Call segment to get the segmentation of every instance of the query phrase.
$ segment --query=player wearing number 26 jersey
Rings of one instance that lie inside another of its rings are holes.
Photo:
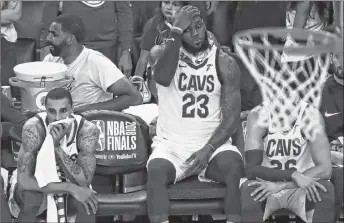
[[[299,115],[292,128],[292,129],[287,132],[279,131],[273,128],[270,121],[269,122],[268,133],[265,139],[263,156],[263,160],[261,165],[265,167],[274,168],[282,170],[296,170],[302,173],[314,165],[312,158],[310,149],[310,145],[305,138],[303,132],[302,134],[301,125],[302,117],[307,107],[307,103],[303,103]]]
[[[157,134],[153,139],[153,151],[148,162],[147,202],[149,218],[153,222],[168,222],[169,200],[167,190],[167,185],[181,180],[190,176],[197,176],[200,181],[214,181],[224,183],[227,187],[224,209],[228,222],[241,222],[239,181],[243,174],[243,160],[241,154],[236,146],[232,145],[231,140],[240,127],[240,73],[237,63],[233,58],[218,47],[210,33],[205,29],[205,25],[197,8],[190,6],[185,6],[176,15],[169,38],[163,46],[156,46],[151,50],[150,55],[152,62],[152,73],[157,84],[159,115],[157,123]],[[152,59],[154,54],[160,54],[156,60]]]
[[[276,128],[272,125],[271,116],[271,110],[267,102],[253,109],[248,116],[246,133],[245,150],[246,161],[245,170],[248,180],[243,178],[241,183],[242,209],[242,216],[243,222],[261,222],[266,220],[271,214],[280,209],[287,209],[297,215],[306,222],[334,222],[334,191],[333,186],[329,180],[331,175],[331,167],[330,146],[324,128],[324,122],[320,113],[317,109],[306,103],[301,101],[302,104],[297,116],[298,117],[290,118],[292,128],[281,130]],[[317,131],[313,130],[316,135],[313,139],[306,138],[304,131],[303,116],[313,114],[312,121],[317,124]],[[263,117],[267,121],[267,125],[263,126],[258,124],[258,119]]]

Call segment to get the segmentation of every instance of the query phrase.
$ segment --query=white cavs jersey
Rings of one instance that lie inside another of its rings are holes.
[[[158,96],[159,100],[159,116],[157,124],[157,136],[179,143],[191,143],[196,141],[202,143],[208,140],[218,126],[222,119],[220,103],[221,84],[217,72],[217,59],[219,50],[214,44],[209,50],[207,56],[197,66],[196,63],[186,63],[183,59],[179,59],[179,63],[174,78],[169,87],[165,87],[157,85]],[[183,51],[181,50],[181,56]]]
[[[294,125],[290,131],[286,132],[274,129],[269,118],[269,129],[268,134],[265,139],[264,148],[264,152],[262,166],[284,170],[288,170],[293,169],[298,171],[302,173],[314,165],[311,154],[308,141],[304,138],[301,132],[301,125],[302,117],[307,107],[307,104],[303,102],[299,115]]]

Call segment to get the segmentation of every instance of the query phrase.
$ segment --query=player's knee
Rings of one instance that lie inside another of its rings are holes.
[[[319,180],[318,182],[325,187],[326,191],[325,193],[323,190],[319,189],[318,191],[322,200],[327,200],[334,201],[335,196],[334,193],[334,187],[332,183],[330,181],[326,180]]]
[[[244,170],[243,167],[244,166],[242,158],[237,152],[231,151],[224,151],[222,152],[221,152],[217,155],[214,158],[219,170],[223,175],[233,179],[233,176],[235,179],[239,179],[244,176],[243,175]]]
[[[252,198],[251,193],[259,186],[249,186],[250,182],[252,182],[253,181],[249,180],[245,182],[244,182],[241,187],[241,196],[242,210],[245,211],[251,211],[254,209],[258,208],[258,202],[254,201],[253,196]]]
[[[43,193],[35,191],[22,191],[22,197],[21,208],[20,206],[21,211],[25,211],[25,212],[29,211],[33,213],[38,212],[39,209],[43,201],[44,197]]]
[[[343,168],[333,168],[331,179],[331,181],[335,187],[338,183],[339,184],[343,185]]]
[[[165,159],[157,158],[149,161],[147,168],[148,176],[148,183],[151,184],[167,184],[171,174],[173,174],[174,167],[172,163]]]

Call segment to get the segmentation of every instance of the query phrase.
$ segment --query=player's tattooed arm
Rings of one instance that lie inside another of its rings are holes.
[[[219,56],[218,60],[220,73],[220,77],[222,80],[222,86],[221,90],[220,103],[222,115],[222,120],[220,124],[213,134],[208,143],[216,149],[223,145],[236,131],[240,122],[241,105],[240,84],[240,71],[237,63],[234,58],[229,55],[222,50],[220,50]]]
[[[62,149],[56,150],[57,156],[57,160],[65,175],[71,182],[80,186],[90,186],[95,171],[96,165],[95,150],[100,149],[99,138],[99,129],[93,124],[87,121],[85,121],[79,133],[77,143],[80,150],[77,160],[74,163],[69,157]]]
[[[153,47],[150,52],[150,61],[152,68],[152,73],[156,82],[160,85],[165,87],[169,87],[174,77],[178,65],[179,59],[179,55],[181,44],[182,34],[177,33],[171,30],[169,37],[164,45],[158,45]]]
[[[22,136],[22,144],[18,154],[17,168],[18,174],[18,184],[24,188],[34,188],[39,189],[38,184],[34,176],[36,166],[36,162],[37,156],[39,150],[42,145],[44,139],[43,138],[36,118],[31,118],[33,119],[28,120],[23,127]]]
[[[43,187],[39,187],[38,183],[34,175],[35,173],[37,157],[39,151],[44,141],[44,131],[43,126],[40,125],[38,120],[35,117],[28,120],[25,124],[23,128],[22,135],[22,144],[18,155],[17,168],[18,173],[17,177],[18,185],[24,190],[29,190],[41,192],[46,194],[55,193],[70,193],[70,184],[66,183],[56,182],[58,183],[50,183]]]

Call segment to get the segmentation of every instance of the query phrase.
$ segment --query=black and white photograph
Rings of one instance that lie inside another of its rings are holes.
[[[343,1],[149,1],[61,1],[1,0],[1,93],[1,154],[1,188],[0,223],[288,223],[344,223],[343,183],[344,111],[343,31],[344,15]]]

